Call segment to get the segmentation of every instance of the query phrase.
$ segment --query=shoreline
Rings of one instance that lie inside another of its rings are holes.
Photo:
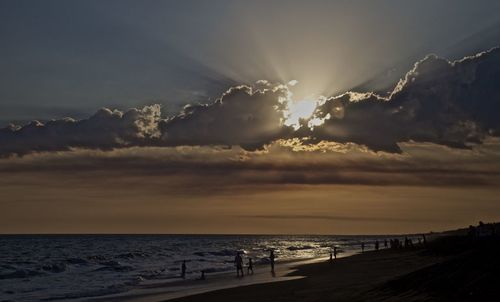
[[[411,247],[365,252],[331,261],[325,261],[297,266],[295,271],[291,272],[288,276],[302,276],[300,278],[282,282],[259,284],[213,291],[170,300],[176,302],[223,302],[227,301],[250,302],[298,302],[343,301],[355,302],[370,301],[390,301],[394,302],[423,301],[491,301],[491,297],[499,297],[498,280],[498,272],[500,268],[500,236],[493,231],[488,234],[460,234],[456,233],[440,237],[425,244]]]
[[[115,294],[84,299],[84,301],[100,302],[105,301],[128,302],[187,301],[205,301],[205,297],[212,295],[224,295],[224,292],[233,291],[240,291],[243,296],[250,287],[271,285],[281,283],[287,283],[316,277],[325,271],[325,266],[335,267],[339,264],[356,267],[356,263],[361,259],[368,263],[367,270],[370,266],[368,262],[375,262],[375,267],[378,258],[388,255],[393,258],[403,257],[410,252],[410,258],[416,258],[414,254],[423,248],[419,247],[404,250],[387,248],[362,252],[341,253],[333,262],[329,262],[329,257],[322,257],[305,259],[289,260],[277,262],[275,276],[272,275],[268,265],[261,265],[255,266],[255,273],[241,278],[236,277],[234,271],[212,274],[208,274],[206,280],[200,280],[194,279],[147,283],[126,292]],[[395,277],[389,273],[383,271],[382,275]],[[222,296],[213,301],[225,300]],[[429,264],[428,260],[424,260],[424,264]],[[356,278],[349,278],[356,283]],[[392,259],[388,261],[394,262],[398,259]],[[419,262],[418,269],[423,265]]]
[[[332,262],[327,259],[317,262],[297,265],[294,270],[289,272],[288,276],[296,278],[279,282],[264,283],[213,290],[202,293],[196,293],[177,298],[160,299],[147,301],[203,302],[212,301],[238,301],[242,302],[259,301],[313,301],[324,300],[343,301],[370,301],[375,300],[371,295],[370,290],[380,284],[439,262],[440,258],[432,257],[422,257],[418,255],[423,248],[414,248],[402,250],[385,249],[355,254],[347,257],[338,258]]]
[[[283,282],[303,278],[306,276],[292,275],[300,266],[327,261],[329,257],[318,257],[305,259],[287,260],[276,263],[275,274],[273,275],[268,265],[254,265],[254,274],[246,275],[243,277],[236,277],[234,271],[229,271],[213,274],[207,274],[205,280],[192,279],[169,281],[146,283],[127,292],[84,299],[83,301],[114,301],[141,302],[164,301],[231,288],[242,287],[259,284]],[[341,257],[344,258],[349,257],[355,254],[349,254]]]

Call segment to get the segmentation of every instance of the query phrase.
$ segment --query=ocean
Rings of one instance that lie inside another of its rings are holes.
[[[277,262],[322,257],[328,257],[332,247],[337,246],[341,256],[347,256],[359,252],[361,242],[365,242],[365,249],[369,250],[374,248],[374,241],[379,240],[382,249],[384,239],[395,238],[387,236],[334,236],[290,235],[123,235],[1,235],[0,240],[0,301],[29,301],[78,300],[129,291],[148,282],[179,280],[181,262],[186,259],[187,269],[186,279],[195,279],[203,269],[208,276],[233,270],[236,250],[244,252],[245,264],[250,256],[256,265],[268,263],[269,249],[274,249]]]

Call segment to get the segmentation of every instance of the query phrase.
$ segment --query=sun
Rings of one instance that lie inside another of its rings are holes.
[[[300,120],[307,120],[313,117],[314,112],[318,104],[318,101],[313,99],[304,99],[297,101],[289,100],[287,109],[285,112],[285,120],[284,124],[288,126],[292,126],[296,131],[300,126]]]

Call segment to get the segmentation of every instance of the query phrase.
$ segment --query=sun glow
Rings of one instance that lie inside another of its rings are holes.
[[[284,125],[291,126],[296,129],[300,128],[300,120],[308,120],[312,118],[315,110],[318,104],[318,101],[313,99],[306,99],[297,101],[290,100],[288,103],[288,109],[285,113],[285,120]]]

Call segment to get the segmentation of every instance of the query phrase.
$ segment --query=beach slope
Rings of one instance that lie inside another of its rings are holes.
[[[476,301],[499,296],[497,275],[500,270],[500,246],[498,238],[477,239],[464,236],[447,236],[430,243],[425,247],[406,249],[374,251],[335,260],[331,264],[329,261],[301,266],[292,274],[305,276],[305,278],[282,282],[252,285],[215,291],[173,300],[177,302],[240,301],[278,302],[283,301],[441,301]]]

